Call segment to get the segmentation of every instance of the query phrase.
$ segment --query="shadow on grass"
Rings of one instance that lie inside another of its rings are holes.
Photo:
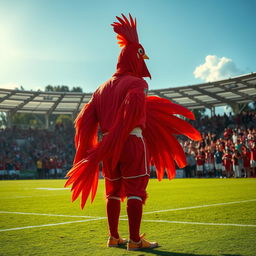
[[[166,251],[161,251],[161,246],[158,247],[153,249],[143,249],[136,251],[137,253],[139,252],[141,253],[137,256],[145,256],[149,254],[155,255],[168,256],[216,256],[216,253],[215,255],[211,254],[202,254],[186,253],[182,253]],[[241,256],[243,255],[237,254],[217,254],[220,256]],[[126,246],[123,245],[118,247],[120,249],[126,249]]]

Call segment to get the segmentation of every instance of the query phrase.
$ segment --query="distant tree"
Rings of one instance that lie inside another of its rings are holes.
[[[73,87],[71,90],[71,92],[83,92],[82,88],[80,87]]]
[[[47,85],[45,88],[46,93],[47,92],[54,91],[53,86],[51,85]]]
[[[65,85],[63,85],[59,86],[61,85],[55,87],[55,89],[56,92],[69,92],[69,87]]]
[[[48,85],[45,87],[45,91],[48,92],[71,92],[69,91],[74,92],[82,92],[82,88],[80,87],[73,87],[70,91],[69,86],[65,85],[58,85],[56,86]]]
[[[25,90],[23,86],[22,85],[19,87],[15,87],[15,90],[22,91],[24,91]]]

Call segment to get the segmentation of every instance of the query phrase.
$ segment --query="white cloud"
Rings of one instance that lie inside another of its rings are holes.
[[[199,78],[206,82],[210,82],[218,80],[225,79],[230,77],[239,75],[239,74],[243,73],[242,71],[237,68],[234,62],[230,59],[226,57],[222,57],[220,58],[214,55],[209,55],[205,57],[205,63],[200,65],[195,69],[193,73],[195,77],[195,78]]]

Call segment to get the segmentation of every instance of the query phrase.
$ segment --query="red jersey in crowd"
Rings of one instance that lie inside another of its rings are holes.
[[[209,152],[206,152],[205,158],[205,162],[209,164],[214,164],[214,154],[213,153],[208,151]]]
[[[245,168],[250,167],[250,152],[249,152],[245,150],[243,151],[241,157],[242,155],[243,165]]]
[[[205,156],[201,153],[197,155],[196,158],[197,165],[203,165],[205,160]]]
[[[226,170],[229,170],[232,164],[232,155],[231,154],[227,152],[227,154],[226,152],[223,156],[223,163],[225,167]]]
[[[59,160],[57,162],[57,167],[58,169],[62,169],[62,162],[63,161]]]
[[[256,148],[254,148],[256,147],[252,148],[250,154],[251,152],[250,156],[250,160],[252,160],[256,161]]]

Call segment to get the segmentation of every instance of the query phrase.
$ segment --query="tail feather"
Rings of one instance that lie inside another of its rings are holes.
[[[181,105],[177,104],[174,103],[167,99],[162,98],[155,96],[148,96],[147,99],[148,106],[147,106],[149,111],[154,110],[172,115],[176,114],[181,115],[189,119],[194,120],[195,118],[193,112],[186,108]]]
[[[152,110],[152,120],[153,118],[155,122],[159,122],[159,120],[162,122],[172,135],[173,134],[180,135],[184,135],[193,140],[198,141],[202,139],[201,136],[201,134],[190,124],[184,120],[181,119],[175,116],[166,114],[167,113],[163,113],[156,111],[155,110],[155,114]]]
[[[194,140],[201,140],[201,135],[194,127],[187,122],[174,115],[181,115],[190,119],[194,119],[194,116],[192,112],[184,107],[162,98],[153,96],[149,96],[146,101],[147,103],[147,119],[146,128],[143,133],[150,151],[151,159],[156,168],[158,180],[161,180],[164,176],[165,170],[169,179],[174,178],[176,172],[174,160],[181,169],[186,165],[186,159],[185,154],[179,142],[175,137],[175,135],[184,135]]]

